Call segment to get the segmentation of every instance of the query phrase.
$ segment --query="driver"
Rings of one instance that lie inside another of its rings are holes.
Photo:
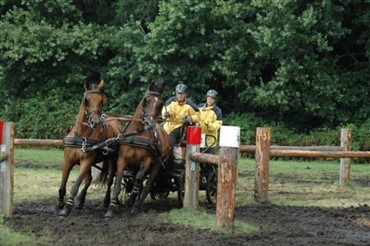
[[[191,123],[199,121],[199,110],[197,106],[194,102],[187,98],[187,86],[184,84],[178,84],[175,89],[176,96],[171,97],[166,101],[162,111],[162,115],[164,119],[166,119],[164,126],[165,131],[169,134],[170,144],[173,149],[176,144],[181,142],[182,135],[181,129],[184,123]]]

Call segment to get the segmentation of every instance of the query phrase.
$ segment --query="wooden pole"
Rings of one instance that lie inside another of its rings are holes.
[[[4,155],[8,155],[8,158],[4,160],[0,163],[0,212],[6,217],[11,218],[13,211],[13,202],[14,180],[14,123],[10,122],[3,122],[2,137],[3,137],[1,147],[1,151]]]
[[[59,147],[63,146],[62,140],[58,140],[40,139],[14,139],[14,145],[19,146],[46,146],[55,147]]]
[[[231,147],[221,147],[219,154],[217,194],[216,217],[217,225],[226,228],[230,228],[234,226],[234,214],[236,185],[237,175],[237,169],[238,157],[239,149]]]
[[[290,150],[309,151],[344,151],[344,148],[339,146],[285,146],[271,145],[270,148],[272,150],[287,150],[292,151]],[[241,145],[240,148],[240,152],[249,153],[255,153],[256,149],[256,146],[254,145]]]
[[[270,151],[270,155],[273,156],[279,156],[296,157],[317,158],[338,158],[342,157],[361,158],[370,158],[370,151],[311,151],[289,150],[277,150],[271,149]]]
[[[216,222],[218,226],[225,228],[232,228],[234,225],[234,215],[235,199],[237,176],[237,166],[239,157],[240,135],[240,127],[226,126],[222,126],[220,133],[220,146],[218,168],[217,198],[216,213]]]
[[[188,144],[187,145],[186,150],[186,154],[185,177],[185,191],[183,205],[184,208],[189,208],[194,210],[198,209],[199,205],[198,200],[199,202],[199,184],[200,174],[199,176],[200,167],[199,163],[196,162],[190,159],[190,154],[194,152],[199,151],[199,146]]]
[[[199,163],[205,163],[215,165],[217,166],[219,162],[219,156],[211,154],[201,153],[197,152],[193,152],[190,154],[190,158],[194,161],[198,162]]]
[[[256,161],[255,176],[255,192],[254,197],[257,202],[267,202],[267,195],[269,188],[269,171],[270,149],[270,143],[271,135],[270,128],[257,128],[256,137],[256,152],[255,157]]]
[[[339,184],[342,185],[347,184],[349,180],[350,174],[351,162],[351,158],[340,158],[340,163],[339,180]],[[346,151],[350,151],[351,149],[351,142],[352,136],[351,129],[341,129],[341,147],[343,147],[345,152]]]
[[[185,191],[183,203],[183,208],[189,208],[194,210],[198,209],[199,205],[199,194],[200,164],[190,159],[190,154],[194,152],[199,151],[200,147],[201,139],[201,127],[193,126],[187,126],[187,141],[186,154],[185,177]]]

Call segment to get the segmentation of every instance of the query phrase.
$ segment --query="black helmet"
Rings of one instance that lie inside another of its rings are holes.
[[[178,84],[176,87],[176,93],[186,93],[187,87],[185,84]]]
[[[217,98],[218,92],[216,90],[210,89],[212,90],[208,90],[206,96],[209,97]]]

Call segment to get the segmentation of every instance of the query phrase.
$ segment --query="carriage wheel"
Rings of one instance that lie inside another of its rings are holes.
[[[163,184],[159,183],[159,178],[163,178],[161,177],[157,177],[157,178],[153,183],[149,193],[152,200],[160,199],[164,199],[168,197],[170,193],[170,191],[164,189]]]
[[[217,175],[218,175],[217,171],[213,170],[214,171],[210,172],[207,178],[206,191],[206,195],[207,199],[210,204],[216,204],[217,196]]]
[[[177,178],[177,183],[176,181],[177,186],[178,198],[179,206],[182,207],[183,207],[184,196],[185,192],[185,170],[183,170],[179,175]]]
[[[124,177],[123,182],[121,182],[121,191],[119,197],[119,201],[123,204],[130,195],[132,191],[134,186],[134,182],[131,176],[126,176],[128,177]]]
[[[151,190],[150,192],[150,196],[152,200],[160,199],[164,199],[168,197],[170,192],[169,191],[165,191],[161,192]]]
[[[122,205],[123,204],[127,197],[130,195],[128,191],[127,190],[127,185],[124,183],[122,183],[122,187],[119,197],[119,201]]]

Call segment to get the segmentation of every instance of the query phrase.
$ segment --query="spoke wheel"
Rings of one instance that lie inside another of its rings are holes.
[[[217,196],[217,176],[218,174],[216,170],[212,170],[214,171],[210,172],[207,178],[206,191],[206,195],[207,199],[210,204],[216,204]]]
[[[178,199],[179,207],[183,207],[184,196],[185,192],[185,187],[184,189],[185,183],[185,170],[183,170],[179,175],[177,178],[176,182],[177,184]]]

